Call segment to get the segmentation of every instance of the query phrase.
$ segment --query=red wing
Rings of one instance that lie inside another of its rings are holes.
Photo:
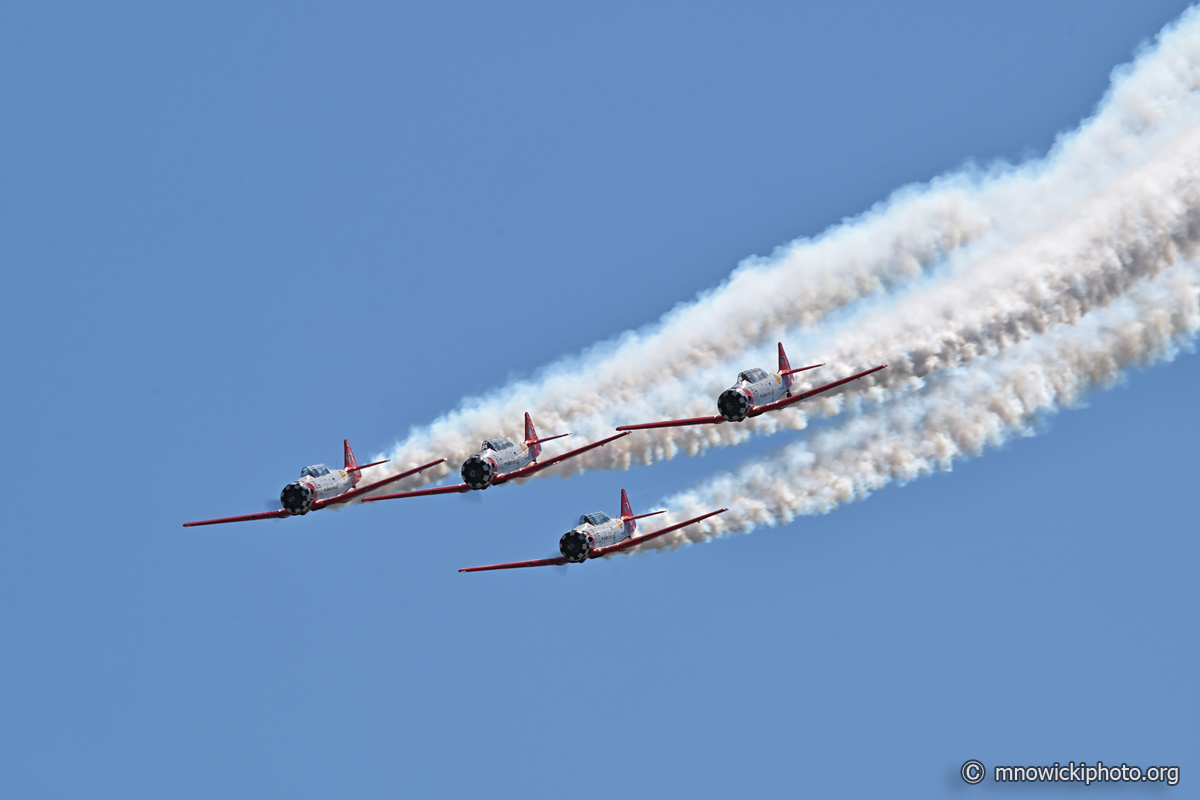
[[[457,485],[430,488],[396,493],[378,496],[364,498],[364,502],[370,502],[382,500],[412,497],[453,493],[461,493],[471,491],[470,487],[465,484],[455,484]]]
[[[335,504],[344,503],[365,493],[425,470],[444,462],[443,458],[364,486],[356,488],[335,497],[322,501],[318,501],[312,505],[314,510]]]
[[[635,537],[606,547],[594,549],[590,554],[588,558],[597,558],[615,552],[635,547],[645,542],[663,535],[699,522],[710,517],[723,513],[729,509],[723,508],[716,511],[711,512],[639,537]]]
[[[542,566],[553,566],[564,565],[568,563],[566,557],[560,557],[527,561],[482,566],[465,568],[460,569],[459,572],[472,572]]]
[[[282,518],[291,516],[286,510],[281,509],[274,511],[233,517],[183,523],[183,527],[188,527],[237,522],[264,519]]]
[[[621,431],[628,431],[668,427],[685,426],[704,424],[719,424],[726,421],[723,416],[717,415],[716,416],[657,422],[629,425],[617,427],[616,430]]]
[[[780,409],[800,401],[866,376],[885,368],[888,365],[881,365],[840,380],[815,388],[811,390],[775,401],[752,409],[747,416],[754,417],[766,412]]]
[[[541,461],[532,463],[516,470],[497,476],[493,481],[493,485],[498,485],[505,482],[530,475],[587,451],[601,446],[628,435],[627,431],[607,438]]]

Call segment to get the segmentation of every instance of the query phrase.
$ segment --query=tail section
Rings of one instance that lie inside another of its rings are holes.
[[[626,536],[631,537],[637,529],[636,520],[648,517],[666,513],[666,509],[639,515],[634,515],[626,491],[622,488],[621,495],[621,519],[623,523]]]
[[[535,460],[541,454],[541,446],[538,442],[537,434],[529,412],[525,412],[524,418],[525,430],[525,442]]]
[[[390,460],[386,459],[364,465],[358,465],[356,459],[348,440],[344,440],[344,470],[351,479],[351,486],[356,485],[361,478],[361,470],[370,467],[386,463]]]
[[[627,536],[632,536],[637,528],[636,522],[633,518],[633,512],[625,489],[621,489],[621,517],[624,522],[625,532]]]
[[[793,375],[797,373],[824,366],[824,364],[818,364],[795,369],[792,369],[789,362],[781,342],[778,342],[778,358],[779,366],[778,371],[785,388],[789,393],[794,381]]]
[[[534,427],[530,414],[526,411],[525,416],[525,445],[532,454],[532,458],[536,461],[542,450],[541,444],[550,441],[570,435],[569,433],[543,438],[539,438]]]
[[[789,372],[791,369],[790,364],[785,352],[782,342],[778,342],[778,369],[785,388],[790,389],[794,380]]]

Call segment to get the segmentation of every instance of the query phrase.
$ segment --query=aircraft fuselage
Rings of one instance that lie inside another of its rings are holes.
[[[532,462],[535,456],[530,447],[522,443],[516,443],[505,436],[485,441],[477,453],[465,461],[461,469],[461,475],[464,483],[472,489],[484,489],[491,485],[496,477],[521,468]]]
[[[758,368],[740,373],[734,386],[722,392],[718,400],[718,413],[728,421],[740,421],[745,419],[752,408],[773,402],[789,395],[792,383],[792,375],[783,376],[778,373],[770,374]]]
[[[300,479],[289,484],[281,492],[280,499],[284,509],[294,515],[302,515],[307,513],[315,502],[339,496],[354,487],[360,474],[358,471],[330,470],[323,464],[303,468]]]
[[[560,538],[560,553],[569,561],[578,563],[587,559],[592,550],[615,544],[630,538],[636,529],[636,523],[632,521],[624,522],[620,519],[612,519],[598,512],[581,517],[580,523]]]

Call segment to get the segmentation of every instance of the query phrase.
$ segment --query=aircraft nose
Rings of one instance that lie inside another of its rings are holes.
[[[568,561],[577,563],[586,560],[591,550],[591,543],[589,535],[577,530],[572,530],[563,535],[560,540],[560,552]]]
[[[481,489],[489,486],[494,475],[494,471],[491,464],[486,460],[478,456],[473,456],[463,463],[461,470],[462,481],[473,489]]]
[[[281,493],[280,500],[283,508],[291,514],[300,515],[307,513],[311,509],[313,498],[311,488],[306,484],[297,481],[287,485]]]
[[[745,419],[750,409],[749,401],[744,393],[736,389],[731,388],[724,391],[718,399],[718,410],[722,417],[730,421],[740,421]]]

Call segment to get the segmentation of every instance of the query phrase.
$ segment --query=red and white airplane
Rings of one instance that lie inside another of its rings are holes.
[[[525,442],[519,445],[506,437],[488,439],[481,444],[479,452],[466,460],[459,471],[464,482],[455,485],[415,490],[365,498],[364,502],[390,499],[465,492],[501,485],[515,479],[526,477],[558,463],[628,435],[621,433],[539,462],[538,458],[541,453],[543,443],[570,435],[564,434],[539,439],[530,416],[526,411],[525,416]]]
[[[623,488],[621,494],[621,515],[619,519],[613,519],[601,512],[582,515],[577,525],[560,538],[559,548],[561,557],[464,568],[458,572],[472,572],[529,567],[564,565],[568,563],[581,563],[591,558],[597,558],[619,551],[635,547],[652,539],[699,522],[728,510],[723,508],[641,536],[633,536],[637,528],[636,520],[664,513],[664,510],[638,515],[633,514],[626,492]]]
[[[344,439],[344,454],[345,464],[342,470],[332,471],[323,464],[302,468],[300,479],[289,484],[282,490],[280,497],[282,509],[262,513],[184,523],[185,527],[265,519],[272,519],[304,514],[336,504],[344,503],[365,493],[442,463],[446,459],[442,459],[422,465],[410,470],[361,487],[355,488],[361,477],[361,469],[386,463],[386,460],[359,466],[348,441]]]
[[[871,374],[888,366],[881,365],[840,380],[804,392],[792,393],[793,374],[824,366],[820,364],[794,369],[790,367],[783,345],[778,343],[778,371],[770,375],[761,369],[756,368],[739,373],[737,383],[719,396],[717,403],[719,414],[715,416],[628,425],[617,427],[618,432],[656,428],[737,422],[788,406]]]

